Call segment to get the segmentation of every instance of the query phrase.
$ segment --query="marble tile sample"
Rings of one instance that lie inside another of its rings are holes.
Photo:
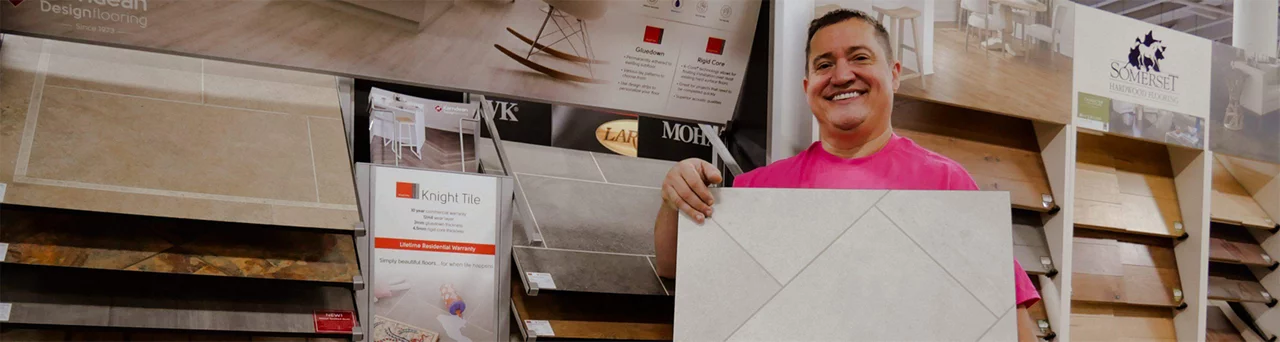
[[[521,174],[518,179],[530,206],[533,218],[546,241],[548,247],[579,250],[649,255],[653,255],[653,220],[661,204],[659,189],[555,178]]]
[[[663,285],[656,276],[647,256],[623,255],[525,247],[517,246],[513,251],[521,272],[537,272],[550,274],[555,282],[556,290],[565,291],[652,295],[667,295]]]
[[[260,226],[116,214],[85,212],[14,206],[4,206],[0,211],[0,241],[10,244],[4,262],[20,264],[150,272],[349,283],[359,273],[353,239],[350,235],[266,228]]]
[[[677,278],[682,280],[676,293],[675,339],[693,341],[732,340],[992,340],[1006,340],[1016,334],[1013,322],[1014,302],[1009,200],[1007,194],[992,192],[803,190],[793,189],[742,189],[725,188],[712,190],[718,201],[715,215],[702,226],[680,216]]]
[[[31,267],[6,267],[5,276],[0,282],[5,290],[0,296],[0,301],[14,304],[9,322],[18,323],[100,327],[251,332],[258,333],[314,333],[313,310],[354,310],[354,298],[350,288],[297,283],[244,279],[181,277],[163,274],[129,274],[116,271]],[[95,286],[83,286],[90,282]]]
[[[0,156],[10,167],[0,168],[0,181],[9,185],[3,203],[47,207],[207,220],[349,230],[358,218],[333,77],[207,61],[193,58],[37,39],[24,38],[0,51],[0,69],[6,86],[0,97],[5,106],[0,113]],[[277,107],[223,101],[226,90],[260,98],[262,104],[282,104]],[[230,84],[218,83],[228,77],[237,79]]]

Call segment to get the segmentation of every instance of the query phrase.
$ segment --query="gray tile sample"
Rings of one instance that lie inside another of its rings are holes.
[[[659,277],[660,282],[662,283],[669,296],[674,296],[676,287],[676,280],[671,278]],[[657,262],[656,257],[650,256],[649,259],[650,263],[655,266],[655,273]]]
[[[592,153],[599,167],[607,182],[652,187],[660,187],[664,178],[675,162],[654,159],[623,156],[598,153]]]
[[[600,171],[592,157],[590,152],[504,141],[503,145],[508,162],[512,164],[509,169],[514,172],[549,176],[598,181],[604,181]],[[490,167],[501,165],[490,142],[482,142],[480,152],[481,161]]]
[[[654,254],[653,239],[653,223],[661,203],[659,189],[562,179],[529,175],[518,175],[518,180],[522,186],[533,214],[531,218],[543,235],[547,247],[565,249],[649,255]]]
[[[550,274],[555,282],[556,290],[564,291],[651,295],[667,295],[662,285],[650,264],[647,256],[638,256],[520,247],[515,247],[514,252],[520,272],[537,272]]]
[[[677,278],[682,280],[676,294],[675,339],[693,341],[732,340],[964,340],[1006,340],[1016,334],[1013,313],[1012,239],[1008,196],[997,192],[885,191],[766,189],[714,189],[718,202],[715,217],[700,226],[685,217],[680,217]],[[817,254],[800,265],[795,276],[780,282],[774,276],[788,273],[769,269],[778,250],[805,251],[813,249]],[[737,237],[776,237],[767,248]],[[815,235],[825,237],[816,244],[806,239],[777,235],[773,230],[796,236]],[[818,214],[811,212],[814,205],[835,208]],[[768,198],[773,207],[761,208],[754,202]],[[832,236],[829,225],[841,227]],[[784,224],[759,224],[780,219]]]

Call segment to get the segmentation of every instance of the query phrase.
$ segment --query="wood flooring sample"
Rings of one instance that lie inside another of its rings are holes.
[[[1175,228],[1182,219],[1172,172],[1166,149],[1161,145],[1114,137],[1099,137],[1086,134],[1079,134],[1076,170],[1075,224],[1090,228],[1130,232],[1139,234],[1175,237],[1181,235]]]
[[[1236,224],[1263,229],[1269,229],[1274,228],[1276,224],[1265,211],[1216,157],[1213,162],[1211,210],[1211,219],[1217,222]]]
[[[914,191],[885,191],[713,188],[717,200],[716,215],[700,225],[680,215],[674,340],[693,341],[750,340],[846,340],[852,337],[863,340],[980,340],[1003,341],[1017,339],[1012,268],[1012,242],[1009,196],[996,192]]]
[[[1043,195],[1052,193],[1040,155],[1036,152],[939,135],[902,129],[895,129],[896,133],[910,139],[923,147],[948,157],[963,165],[971,174],[981,190],[992,191],[1009,191],[1012,206],[1020,209],[1046,212],[1053,207],[1043,205]]]
[[[1173,309],[1110,304],[1092,304],[1077,301],[1072,303],[1071,332],[1072,341],[1176,341],[1177,337],[1173,322]]]

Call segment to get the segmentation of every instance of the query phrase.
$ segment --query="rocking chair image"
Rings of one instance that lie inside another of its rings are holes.
[[[543,23],[532,40],[509,26],[506,30],[530,46],[529,50],[523,56],[498,44],[493,44],[499,51],[523,65],[537,71],[557,79],[587,83],[606,83],[596,78],[591,64],[605,64],[606,62],[596,59],[592,49],[590,34],[585,21],[600,19],[606,11],[607,0],[544,0],[549,5]],[[589,76],[582,76],[552,68],[532,60],[535,52],[543,52],[553,57],[585,66]],[[572,54],[552,47],[562,42],[567,43],[573,52]],[[553,25],[554,31],[548,30],[548,24]]]

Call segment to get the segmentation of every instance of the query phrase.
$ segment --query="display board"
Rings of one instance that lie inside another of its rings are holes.
[[[1077,4],[1076,21],[1091,24],[1075,26],[1076,54],[1074,61],[1074,123],[1079,127],[1152,141],[1203,149],[1205,145],[1205,122],[1210,112],[1210,74],[1205,71],[1211,66],[1212,46],[1209,40],[1130,18]]]
[[[502,201],[511,201],[511,179],[483,175],[374,166],[372,174],[373,191],[371,195],[372,275],[373,340],[398,337],[414,340],[432,340],[433,335],[443,341],[496,341],[505,330],[509,307],[504,273],[510,261],[510,226],[502,212]]]
[[[401,165],[419,168],[468,172],[475,172],[479,169],[476,157],[476,131],[480,128],[479,103],[462,103],[424,99],[374,87],[369,92],[369,115],[368,134],[370,138],[370,163],[387,165]]]
[[[266,64],[415,84],[445,86],[453,89],[706,122],[723,123],[731,119],[740,93],[761,2],[754,0],[659,1],[655,0],[600,1],[374,1],[364,0],[318,1],[56,0],[8,1],[0,19],[4,31],[32,34]]]

